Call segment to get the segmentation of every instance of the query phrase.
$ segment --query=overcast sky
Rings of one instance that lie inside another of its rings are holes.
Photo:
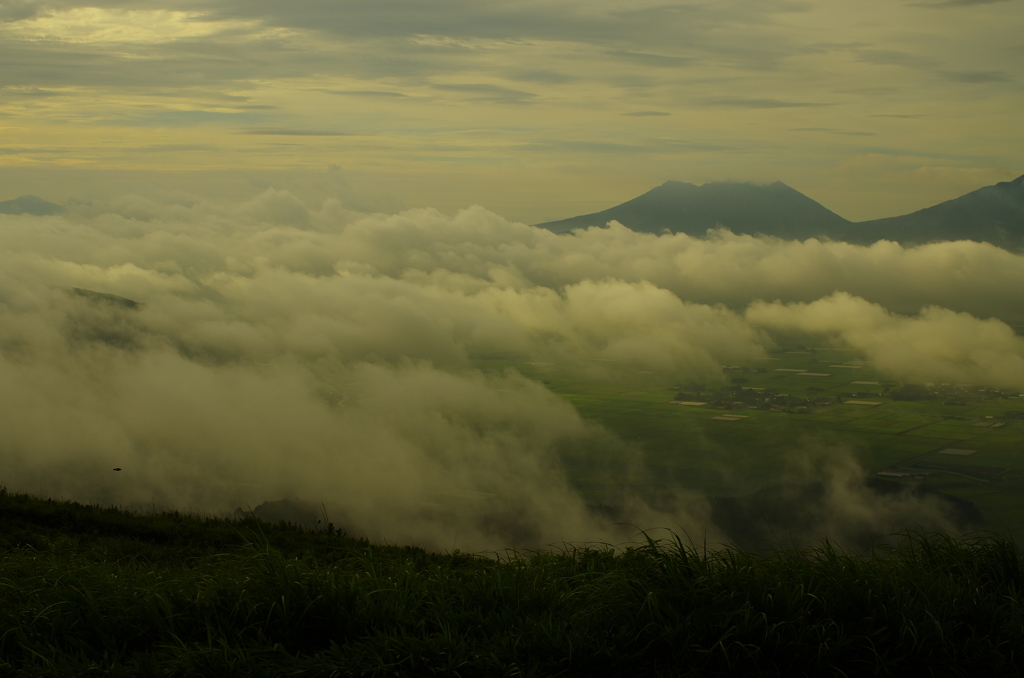
[[[53,201],[159,190],[241,200],[274,185],[314,201],[334,196],[363,211],[432,205],[448,213],[474,203],[527,224],[605,209],[670,179],[701,183],[718,180],[783,181],[849,219],[860,220],[909,212],[1024,173],[1023,125],[1024,2],[1020,0],[872,0],[667,2],[646,0],[507,0],[503,2],[395,0],[99,0],[95,3],[0,0],[0,200],[31,192]]]

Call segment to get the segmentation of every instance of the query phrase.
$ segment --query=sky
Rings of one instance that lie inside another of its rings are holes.
[[[1024,91],[1018,66],[1024,60],[1024,0],[820,0],[732,0],[666,3],[647,0],[510,0],[496,4],[462,0],[299,0],[287,3],[264,0],[112,0],[93,2],[2,0],[0,12],[0,200],[30,193],[60,203],[135,194],[162,199],[249,200],[269,188],[287,190],[310,206],[331,198],[363,213],[430,207],[449,215],[476,204],[513,221],[535,223],[606,209],[668,180],[784,182],[851,220],[903,214],[1024,173]]]

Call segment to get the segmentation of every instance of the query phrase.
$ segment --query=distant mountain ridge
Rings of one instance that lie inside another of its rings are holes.
[[[855,223],[847,220],[780,181],[765,186],[746,183],[714,182],[700,186],[671,180],[636,198],[604,211],[536,225],[560,233],[568,233],[575,229],[603,225],[614,220],[635,231],[655,233],[670,232],[702,237],[709,229],[722,226],[737,234],[766,235],[790,240],[816,237],[861,244],[866,244],[885,239],[910,244],[952,240],[975,240],[1014,250],[1024,248],[1024,177],[982,188],[955,199],[906,215]]]
[[[10,200],[0,201],[0,214],[27,214],[40,216],[45,215],[59,214],[65,211],[63,207],[54,203],[47,201],[32,195],[26,195]]]
[[[1016,179],[981,188],[949,201],[905,215],[856,223],[849,229],[844,239],[850,242],[867,243],[883,239],[914,243],[955,240],[972,240],[989,243],[1009,249],[1024,249],[1024,175]]]
[[[604,225],[613,219],[636,231],[660,233],[667,229],[671,232],[702,236],[711,228],[722,225],[739,234],[769,233],[790,239],[815,236],[822,228],[834,230],[851,224],[847,220],[781,182],[764,185],[722,182],[707,183],[701,186],[677,181],[667,182],[638,197],[604,211],[537,225],[559,233],[594,225]]]

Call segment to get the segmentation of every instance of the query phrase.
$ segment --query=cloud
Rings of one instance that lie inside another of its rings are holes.
[[[547,69],[535,69],[531,70],[518,71],[509,75],[510,78],[529,82],[534,82],[552,84],[564,84],[578,80],[578,78],[569,74]]]
[[[858,60],[867,63],[878,65],[893,65],[916,69],[927,70],[933,69],[938,63],[930,57],[899,50],[892,50],[865,48],[856,50],[855,54]]]
[[[761,109],[788,108],[821,107],[834,105],[829,103],[790,101],[771,98],[718,97],[704,100],[702,103],[709,106],[731,107],[738,108]]]
[[[132,89],[197,88],[219,93],[234,84],[251,93],[284,78],[306,77],[312,65],[319,78],[404,79],[407,85],[423,84],[440,74],[478,74],[490,65],[477,59],[483,53],[503,53],[498,71],[508,71],[508,64],[521,64],[522,80],[555,84],[603,76],[604,69],[581,68],[577,54],[603,55],[613,63],[644,68],[686,66],[710,59],[758,69],[775,67],[787,56],[808,50],[807,46],[795,47],[793,35],[771,29],[771,16],[788,10],[789,3],[767,2],[748,7],[740,14],[728,5],[693,5],[683,8],[595,6],[573,1],[542,4],[518,2],[487,6],[461,0],[448,0],[428,8],[405,0],[384,6],[363,0],[347,2],[342,12],[336,4],[317,1],[287,11],[270,2],[229,1],[191,5],[187,11],[124,6],[116,2],[85,8],[68,3],[51,3],[41,15],[33,9],[13,11],[0,48],[1,59],[15,69],[6,79],[38,86],[101,86]],[[688,45],[685,57],[672,54],[682,44]],[[387,87],[358,87],[372,92]]]
[[[595,141],[570,141],[554,139],[545,139],[533,144],[523,144],[516,147],[521,150],[554,151],[577,153],[595,153],[615,155],[634,154],[642,154],[646,156],[692,152],[726,152],[746,150],[740,146],[699,142],[684,139],[654,138],[639,141],[638,143],[619,143]]]
[[[898,50],[864,49],[857,49],[855,53],[859,61],[876,65],[892,65],[931,72],[948,81],[974,84],[1008,82],[1012,80],[1008,74],[1001,70],[947,70],[940,67],[938,61],[931,57]],[[968,3],[943,3],[929,6],[945,6],[962,5]],[[973,4],[989,4],[987,3],[969,3]]]
[[[57,155],[68,155],[72,153],[72,149],[65,147],[48,148],[44,147],[0,147],[0,155],[23,155],[34,156]]]
[[[0,87],[0,94],[10,96],[46,98],[51,97],[62,96],[61,92],[43,89],[35,87],[23,87],[19,88],[5,87]]]
[[[677,379],[721,380],[721,366],[759,358],[773,344],[766,328],[817,332],[865,351],[878,368],[898,379],[1016,382],[1022,377],[1022,343],[1002,321],[981,319],[989,309],[1013,308],[1024,274],[1021,256],[978,243],[948,243],[908,249],[891,242],[865,247],[815,241],[789,242],[717,232],[707,239],[635,233],[617,224],[561,235],[506,220],[476,206],[449,217],[429,208],[369,216],[330,199],[314,210],[287,191],[269,189],[241,204],[193,200],[164,204],[135,196],[73,204],[60,216],[0,216],[0,476],[9,487],[93,501],[163,505],[221,512],[283,497],[327,503],[335,520],[366,536],[435,547],[477,549],[595,539],[620,542],[634,529],[610,524],[569,474],[566,459],[587,451],[592,476],[605,479],[602,502],[618,507],[633,525],[666,525],[724,540],[708,500],[680,488],[658,502],[628,488],[643,487],[652,473],[639,451],[579,416],[569,403],[515,372],[485,375],[474,371],[474,356],[497,353],[550,362],[580,379],[616,380],[642,369]],[[800,528],[807,537],[823,530],[896,529],[908,514],[946,526],[940,511],[913,497],[894,498],[883,512],[870,492],[857,488],[848,450],[816,450],[792,457],[787,479],[822,483],[820,517]],[[76,287],[140,301],[135,308],[108,297],[68,293]]]
[[[875,133],[871,132],[866,132],[848,131],[834,128],[816,127],[805,127],[803,128],[792,128],[788,131],[803,132],[816,132],[846,136],[875,136]]]
[[[607,50],[605,54],[624,60],[634,61],[647,66],[673,68],[692,65],[699,60],[692,57],[687,57],[622,50]]]
[[[921,2],[909,3],[914,6],[933,8],[944,8],[965,7],[994,4],[1011,0],[939,0],[930,2]]]
[[[513,103],[517,104],[528,103],[538,95],[533,93],[502,87],[497,85],[481,83],[474,83],[470,84],[436,84],[431,87],[436,90],[453,92],[471,95],[471,99],[479,101],[485,101],[499,103]]]
[[[262,366],[204,364],[172,350],[115,343],[111,332],[98,338],[83,331],[100,314],[109,326],[115,314],[104,310],[69,308],[76,324],[67,337],[76,344],[65,351],[51,345],[44,353],[56,362],[0,359],[5,425],[21,417],[19,427],[6,426],[0,438],[5,454],[1,465],[7,484],[41,489],[64,497],[222,511],[276,497],[323,498],[336,521],[373,538],[451,548],[453,537],[462,548],[480,549],[505,543],[543,544],[570,534],[615,535],[593,520],[558,468],[555,450],[567,440],[595,438],[571,408],[538,385],[513,376],[495,379],[447,374],[427,366],[333,365],[335,382],[318,379],[305,367],[280,358]],[[108,470],[116,466],[125,470],[116,476]]]
[[[14,22],[32,18],[38,14],[41,8],[38,3],[31,0],[9,0],[0,5],[0,23]]]
[[[239,134],[252,135],[275,136],[311,136],[315,137],[330,136],[359,136],[355,134],[341,132],[274,128],[266,128],[264,129],[249,129],[238,132]]]
[[[625,116],[640,117],[660,117],[672,115],[670,113],[661,111],[636,111],[632,112],[623,113],[621,114]]]
[[[927,381],[980,384],[1019,389],[1024,388],[1024,340],[1007,325],[995,319],[981,320],[970,315],[934,306],[925,307],[916,317],[894,315],[883,307],[845,293],[837,293],[811,303],[754,302],[747,310],[746,317],[758,326],[832,336],[844,344],[861,350],[879,370],[893,377],[913,382]]]
[[[192,151],[207,151],[214,150],[218,147],[208,144],[157,144],[153,145],[141,147],[134,150],[145,153],[187,152]]]
[[[351,96],[376,98],[380,97],[385,98],[408,98],[408,95],[403,93],[390,91],[362,90],[343,90],[319,89],[315,91],[344,96]]]
[[[978,84],[998,82],[1007,82],[1011,80],[1008,74],[1002,71],[991,71],[949,71],[942,74],[945,78],[952,81],[973,84]]]
[[[722,146],[730,136],[746,153],[701,166],[706,179],[753,175],[766,180],[783,153],[788,173],[821,182],[820,167],[839,162],[849,150],[839,134],[812,145],[788,143],[785,128],[811,125],[849,130],[893,93],[907,110],[950,111],[963,104],[952,87],[920,87],[915,71],[872,68],[872,61],[925,69],[939,82],[986,83],[988,105],[1007,112],[1001,102],[1014,93],[1004,53],[1013,21],[972,10],[972,20],[987,21],[982,30],[956,31],[951,12],[908,10],[906,6],[858,5],[843,16],[811,4],[785,1],[661,4],[655,3],[511,2],[492,5],[452,0],[425,6],[405,0],[386,3],[353,0],[340,4],[316,0],[286,9],[268,1],[220,0],[163,8],[148,3],[105,1],[86,7],[63,1],[3,5],[12,20],[0,25],[0,57],[6,86],[61,93],[57,96],[16,96],[5,90],[0,115],[15,120],[27,145],[51,146],[74,142],[63,166],[192,171],[196,166],[273,171],[322,165],[333,159],[305,157],[326,148],[245,143],[236,130],[278,130],[378,134],[375,144],[351,150],[347,164],[410,186],[405,201],[456,206],[474,198],[467,181],[465,192],[427,200],[431,188],[415,166],[437,159],[430,140],[491,121],[465,154],[445,160],[499,174],[520,187],[537,178],[524,167],[537,158],[523,153],[552,135],[577,142],[635,143],[633,126],[623,129],[619,113],[658,111],[686,118],[688,133]],[[196,144],[196,127],[213,148],[172,158],[135,152],[149,142],[132,140],[123,146],[115,128],[129,126],[172,127],[163,143]],[[827,120],[790,120],[788,125],[741,123],[744,111],[820,110]],[[963,153],[968,146],[990,166],[1006,165],[1000,146],[962,134],[948,150]],[[934,120],[909,137],[885,126],[864,130],[927,151],[939,123]],[[640,172],[652,185],[665,179],[672,160],[663,156]],[[919,24],[912,40],[895,30],[868,31],[865,23],[878,18],[885,27],[908,26],[906,14]],[[545,167],[567,162],[578,171],[589,171],[586,155],[560,159],[552,148]],[[550,202],[533,206],[516,216],[566,209]],[[634,144],[631,161],[640,163],[648,147]],[[59,129],[74,131],[55,145],[53,136]],[[347,101],[343,123],[338,118],[339,96]],[[438,105],[439,99],[459,102],[458,110]],[[592,187],[588,200],[601,200]]]
[[[189,12],[160,9],[130,9],[94,7],[74,7],[70,8],[52,8],[42,13],[21,13],[15,21],[9,21],[6,29],[18,37],[24,39],[65,43],[154,43],[209,36],[241,26],[232,24],[202,21],[202,12]]]

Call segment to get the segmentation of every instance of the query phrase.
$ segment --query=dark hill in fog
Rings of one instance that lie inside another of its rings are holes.
[[[861,244],[890,240],[911,244],[955,240],[973,240],[1015,250],[1024,248],[1024,181],[1023,177],[979,189],[958,198],[906,215],[856,223],[850,222],[781,182],[763,186],[745,183],[714,182],[701,186],[671,180],[636,198],[600,212],[537,225],[558,233],[568,233],[574,229],[605,225],[614,219],[634,231],[656,233],[668,232],[704,236],[708,229],[721,225],[738,234],[762,234],[791,240],[815,237]]]
[[[847,229],[844,241],[860,243],[868,243],[883,239],[894,240],[904,243],[918,243],[955,240],[971,240],[991,243],[1004,248],[1017,250],[1024,248],[1024,175],[1014,180],[981,188],[955,199],[905,215],[857,223]]]
[[[59,205],[31,195],[26,195],[10,200],[0,201],[0,214],[15,214],[48,215],[56,214],[64,212],[64,208]]]
[[[781,182],[763,186],[746,183],[717,182],[699,185],[675,181],[669,181],[634,199],[600,212],[537,225],[559,233],[594,225],[603,226],[613,219],[636,231],[658,233],[665,231],[703,236],[710,227],[723,226],[738,234],[765,234],[791,239],[818,236],[850,224],[847,220]]]

